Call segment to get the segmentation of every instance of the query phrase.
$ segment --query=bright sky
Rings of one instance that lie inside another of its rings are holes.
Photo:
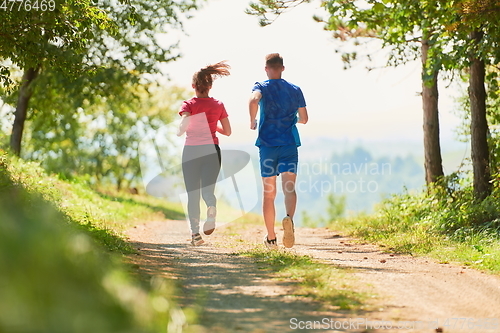
[[[283,78],[302,87],[306,100],[310,119],[308,125],[297,125],[302,138],[311,138],[325,136],[337,139],[372,141],[422,141],[422,120],[421,97],[416,94],[421,91],[420,74],[420,63],[416,62],[404,67],[375,70],[369,73],[366,69],[367,63],[358,63],[355,68],[344,70],[340,55],[334,51],[341,43],[332,39],[330,33],[323,30],[323,25],[312,20],[313,14],[323,14],[318,2],[303,5],[283,15],[270,26],[263,28],[258,25],[258,19],[243,13],[250,0],[209,0],[202,10],[195,12],[195,17],[185,22],[185,30],[188,36],[182,36],[180,47],[183,57],[179,60],[165,65],[165,72],[169,74],[174,84],[190,88],[192,74],[205,65],[227,59],[232,67],[232,76],[217,79],[210,94],[224,103],[229,114],[233,129],[233,136],[221,138],[221,144],[244,143],[253,142],[256,132],[248,130],[248,99],[254,82],[267,79],[264,70],[264,58],[267,53],[278,52],[283,56],[286,68]],[[440,89],[440,114],[442,140],[455,138],[454,129],[461,121],[452,113],[453,102],[448,91]],[[372,54],[381,53],[375,47]]]

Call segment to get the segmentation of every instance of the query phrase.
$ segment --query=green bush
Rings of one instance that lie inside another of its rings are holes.
[[[453,174],[444,178],[438,183],[422,191],[411,193],[407,191],[402,194],[394,195],[381,203],[373,214],[367,216],[360,215],[330,223],[331,227],[385,246],[393,251],[414,254],[429,254],[444,262],[455,261],[483,269],[494,271],[500,271],[500,191],[497,179],[493,184],[493,193],[481,202],[474,200],[473,191],[470,180],[466,176],[458,174]]]
[[[470,232],[476,233],[488,230],[498,230],[500,226],[500,191],[498,187],[498,183],[494,181],[493,191],[487,198],[481,201],[475,200],[471,181],[464,175],[455,173],[445,177],[437,184],[429,189],[427,196],[433,198],[432,207],[435,214],[435,222],[438,230],[459,240],[466,234]]]
[[[376,218],[380,221],[379,226],[387,232],[405,232],[421,229],[427,232],[438,233],[459,240],[469,233],[475,233],[488,231],[498,232],[500,225],[500,193],[498,186],[494,187],[493,193],[481,202],[474,200],[472,187],[466,178],[457,174],[453,174],[444,178],[438,183],[419,193],[411,193],[407,192],[393,196],[382,203],[377,209]]]

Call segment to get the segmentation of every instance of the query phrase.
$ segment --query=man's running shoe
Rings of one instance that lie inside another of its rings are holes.
[[[194,246],[198,246],[203,244],[204,242],[204,241],[199,233],[192,235],[192,239],[191,244]]]
[[[295,242],[294,229],[294,225],[292,219],[288,216],[287,216],[282,220],[282,225],[284,230],[283,241],[283,245],[287,248],[292,248]]]
[[[209,206],[207,209],[207,216],[206,223],[205,221],[203,228],[205,236],[206,235],[208,235],[212,234],[215,229],[216,219],[216,207],[214,206]]]
[[[267,248],[273,250],[278,249],[277,243],[277,239],[271,240],[268,239],[267,234],[264,239],[264,243]]]

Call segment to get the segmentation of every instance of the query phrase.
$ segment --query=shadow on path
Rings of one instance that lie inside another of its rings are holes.
[[[341,329],[334,329],[334,325],[338,325],[351,319],[365,316],[364,312],[353,313],[326,306],[307,297],[293,295],[295,280],[277,280],[269,271],[260,269],[253,259],[232,254],[235,250],[211,245],[223,240],[222,236],[205,237],[207,243],[198,247],[191,246],[188,241],[185,222],[170,221],[166,222],[149,223],[130,233],[132,245],[140,250],[141,270],[149,274],[162,274],[174,278],[178,287],[178,303],[182,308],[191,307],[199,311],[198,325],[187,332],[273,332],[318,332],[318,328],[322,332],[364,332],[364,329]],[[145,239],[140,235],[149,235],[149,239]]]

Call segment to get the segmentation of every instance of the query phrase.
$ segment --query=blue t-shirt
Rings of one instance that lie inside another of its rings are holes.
[[[272,79],[261,82],[256,83],[251,91],[259,91],[262,95],[259,105],[260,109],[260,115],[257,141],[255,146],[268,146],[266,147],[293,145],[301,146],[299,135],[296,127],[298,107],[306,107],[305,99],[301,90],[298,86],[292,84],[283,79]]]

